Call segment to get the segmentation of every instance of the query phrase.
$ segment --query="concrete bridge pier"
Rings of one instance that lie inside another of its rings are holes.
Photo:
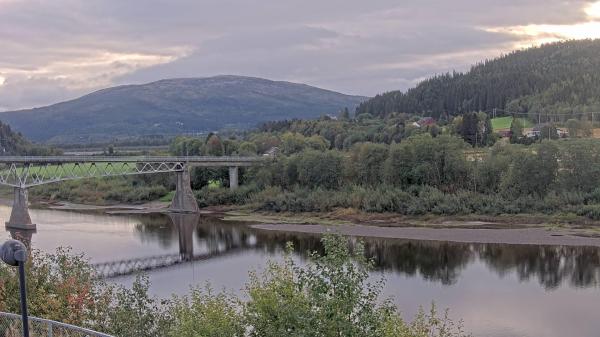
[[[176,191],[171,203],[168,209],[170,212],[183,213],[199,213],[199,208],[191,187],[190,173],[188,168],[186,166],[182,171],[176,172],[177,178],[176,187]]]
[[[229,167],[229,179],[230,189],[233,190],[237,189],[239,185],[238,179],[239,175],[239,167],[235,166],[236,167]]]
[[[14,187],[14,191],[13,204],[11,213],[9,221],[5,223],[6,227],[11,229],[32,230],[36,230],[36,225],[32,223],[28,210],[28,193],[26,187]]]
[[[178,230],[179,242],[179,252],[181,256],[184,261],[188,261],[192,260],[194,256],[193,237],[193,232],[197,225],[199,221],[200,215],[195,213],[190,214],[176,213],[170,213],[169,217]]]

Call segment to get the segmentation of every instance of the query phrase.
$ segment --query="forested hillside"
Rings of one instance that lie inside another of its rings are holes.
[[[44,155],[57,154],[56,150],[43,146],[33,144],[19,133],[13,131],[9,125],[4,123],[0,122],[0,156],[7,155]]]
[[[297,118],[310,119],[329,114],[335,114],[343,108],[354,109],[365,97],[347,95],[302,84],[240,76],[215,76],[217,77],[168,79],[141,85],[127,85],[103,89],[74,100],[34,109],[0,113],[0,118],[27,137],[36,141],[65,144],[70,143],[110,142],[116,139],[148,135],[173,135],[187,133],[204,133],[226,129],[242,130],[254,127],[265,121]]]
[[[361,104],[357,109],[357,114],[369,113],[373,115],[383,116],[395,112],[402,112],[438,118],[448,115],[457,115],[472,111],[484,111],[497,108],[534,115],[539,113],[561,115],[561,121],[588,111],[600,112],[600,40],[579,40],[561,42],[543,45],[539,47],[513,52],[495,59],[485,61],[475,65],[466,73],[449,73],[433,77],[406,92],[394,91],[380,95]]]

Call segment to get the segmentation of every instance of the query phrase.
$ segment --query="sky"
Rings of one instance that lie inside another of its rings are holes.
[[[42,106],[74,98],[99,89],[117,85],[143,83],[173,77],[203,77],[226,74],[252,76],[303,83],[350,94],[371,96],[391,90],[404,90],[433,75],[450,71],[464,71],[476,62],[518,49],[564,39],[600,38],[600,1],[562,0],[309,0],[0,0],[0,111]]]

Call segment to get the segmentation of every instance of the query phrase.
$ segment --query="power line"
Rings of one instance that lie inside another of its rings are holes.
[[[524,116],[539,115],[539,116],[543,115],[548,117],[551,116],[570,116],[587,115],[591,115],[593,119],[594,114],[600,113],[599,111],[582,112],[562,113],[551,113],[529,112],[513,112],[498,108],[493,109],[489,110],[482,111],[486,113],[492,112],[494,116],[498,115],[498,111],[508,115],[519,115]]]

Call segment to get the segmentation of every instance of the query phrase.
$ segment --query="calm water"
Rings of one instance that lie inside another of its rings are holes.
[[[383,275],[387,281],[384,295],[393,297],[406,318],[411,318],[419,306],[428,306],[433,300],[441,308],[451,308],[451,317],[464,319],[466,328],[477,336],[600,336],[600,249],[583,247],[533,246],[491,244],[472,244],[395,240],[368,239],[365,244],[369,253],[377,262],[378,270],[373,277]],[[75,252],[83,252],[95,263],[163,255],[181,255],[185,259],[211,254],[209,258],[181,264],[150,272],[151,291],[158,296],[168,297],[171,293],[185,294],[191,285],[202,285],[209,281],[213,287],[240,292],[250,270],[260,270],[268,259],[279,259],[286,241],[294,242],[300,261],[308,251],[321,249],[317,236],[260,231],[241,224],[227,223],[208,216],[188,216],[172,218],[163,215],[141,216],[111,216],[47,210],[32,210],[31,215],[39,230],[29,238],[33,247],[45,251],[52,251],[59,246],[71,246]],[[0,206],[0,222],[8,219],[11,208]],[[111,280],[128,286],[132,281],[132,276],[123,276]],[[2,240],[11,236],[10,232],[2,232]]]

